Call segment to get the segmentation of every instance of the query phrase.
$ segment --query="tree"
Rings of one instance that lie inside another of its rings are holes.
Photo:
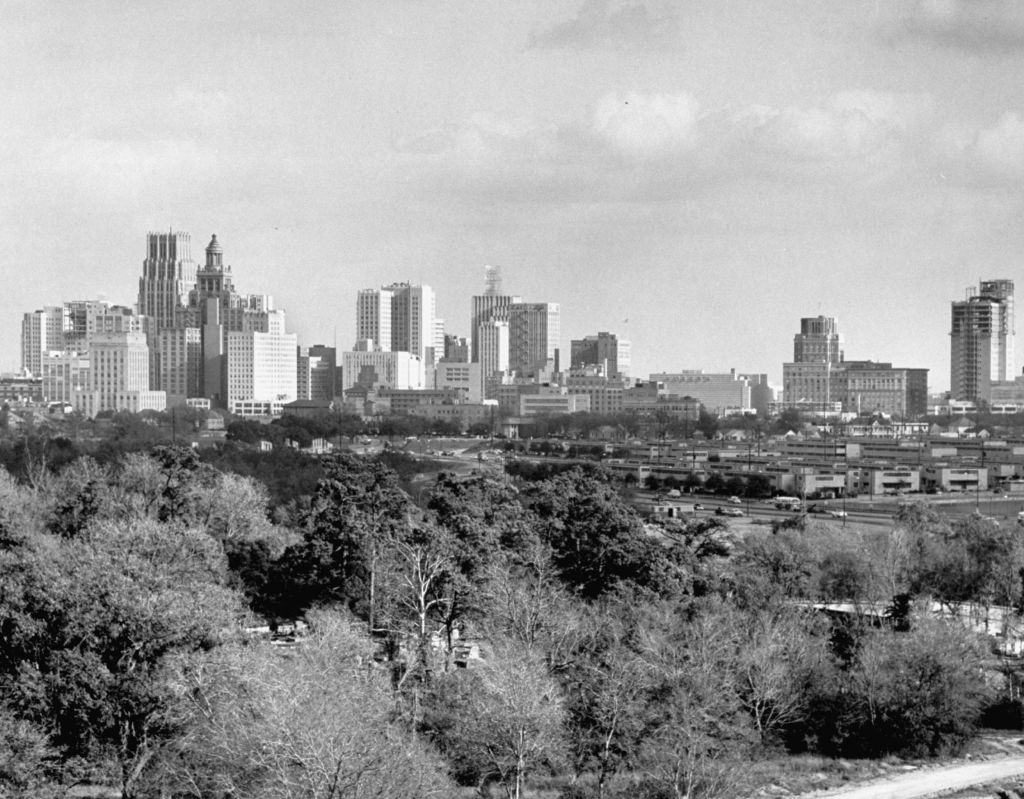
[[[438,739],[443,748],[457,760],[467,758],[477,765],[479,782],[498,781],[509,799],[518,799],[525,795],[524,781],[532,772],[561,763],[564,756],[565,743],[562,730],[563,700],[554,681],[549,675],[539,654],[523,647],[495,641],[483,665],[469,672],[453,672],[445,680],[470,680],[473,684],[471,690],[461,694],[463,705],[452,709],[451,724]]]
[[[762,741],[766,743],[805,722],[810,703],[809,686],[818,670],[829,660],[827,632],[823,620],[797,611],[786,605],[752,610],[722,622],[738,626],[741,631],[740,645],[736,655],[736,675],[739,697]]]
[[[596,774],[599,799],[604,797],[609,780],[622,769],[635,764],[644,731],[645,702],[650,691],[649,676],[640,657],[630,648],[629,630],[614,605],[596,617],[579,649],[579,655],[568,668],[564,676],[568,728],[575,772],[579,774],[588,771]]]
[[[52,741],[66,756],[76,755],[113,764],[114,777],[125,799],[138,795],[138,787],[160,751],[180,732],[172,712],[175,696],[168,679],[169,663],[215,644],[222,631],[231,627],[236,617],[235,596],[222,587],[223,559],[219,546],[202,532],[146,522],[135,524],[106,523],[89,528],[89,535],[31,546],[0,556],[0,626],[5,632],[5,645],[0,656],[0,689],[24,719],[53,730]]]
[[[433,515],[439,534],[445,535],[453,567],[448,576],[446,613],[443,621],[450,649],[454,630],[457,625],[480,620],[486,601],[486,587],[492,567],[504,559],[507,550],[522,551],[529,549],[534,534],[519,502],[516,490],[505,481],[479,474],[464,478],[441,472],[431,490],[427,507]]]
[[[319,482],[304,524],[303,540],[285,550],[275,577],[279,592],[278,608],[284,615],[293,616],[318,603],[342,603],[367,619],[370,630],[377,624],[377,580],[384,541],[399,539],[398,528],[408,528],[409,499],[398,486],[394,472],[378,462],[364,460],[343,452],[323,459],[325,475]]]
[[[44,732],[34,724],[20,718],[8,708],[0,706],[0,795],[12,799],[56,799],[64,794],[59,785],[61,775],[59,753],[50,743]]]
[[[648,700],[648,718],[639,753],[641,768],[651,779],[680,799],[737,796],[742,773],[738,765],[752,739],[753,730],[740,700],[735,681],[734,658],[738,643],[736,626],[721,624],[714,605],[700,607],[688,612],[666,604],[652,609],[640,634],[640,650],[652,687]]]
[[[337,613],[321,613],[310,616],[311,634],[286,658],[267,644],[226,647],[210,655],[203,662],[181,672],[182,695],[188,697],[192,733],[182,743],[176,772],[179,784],[197,796],[231,796],[240,799],[380,799],[426,799],[452,796],[452,788],[434,754],[411,734],[390,722],[391,694],[384,674],[373,666],[371,643],[354,622]]]
[[[678,576],[671,552],[647,534],[641,521],[634,511],[623,502],[609,480],[596,473],[575,468],[544,481],[531,485],[523,494],[524,505],[537,517],[537,529],[542,541],[551,547],[553,562],[565,584],[582,598],[594,598],[623,587],[643,588],[657,592],[671,590]]]
[[[956,623],[921,618],[910,632],[876,631],[865,636],[853,665],[823,698],[825,706],[819,709],[818,717],[828,719],[823,737],[826,750],[858,756],[878,756],[890,752],[930,756],[957,751],[972,737],[982,708],[991,696],[983,676],[984,649],[977,637]]]

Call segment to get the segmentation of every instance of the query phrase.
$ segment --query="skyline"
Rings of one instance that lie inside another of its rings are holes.
[[[401,279],[433,286],[448,333],[469,335],[469,296],[483,291],[485,263],[502,266],[505,292],[562,305],[563,343],[607,329],[633,341],[634,375],[682,369],[767,373],[777,386],[801,317],[837,317],[848,357],[930,368],[931,390],[948,389],[950,304],[981,279],[1014,279],[1024,243],[1024,103],[1018,91],[1024,48],[1024,8],[996,0],[828,4],[800,1],[765,9],[756,4],[573,1],[469,4],[384,0],[376,3],[316,4],[308,15],[239,3],[136,6],[2,3],[2,42],[11,78],[1,90],[8,113],[0,123],[0,146],[8,179],[0,190],[0,259],[32,280],[11,280],[1,321],[0,370],[17,369],[21,314],[44,305],[98,296],[133,305],[148,230],[185,229],[198,242],[217,232],[241,291],[271,293],[303,344],[352,345],[356,291]]]

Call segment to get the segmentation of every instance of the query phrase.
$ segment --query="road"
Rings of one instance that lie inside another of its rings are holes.
[[[917,799],[939,796],[952,791],[992,782],[996,782],[1024,774],[1024,756],[1009,758],[970,764],[927,769],[903,774],[882,781],[811,795],[818,799]]]

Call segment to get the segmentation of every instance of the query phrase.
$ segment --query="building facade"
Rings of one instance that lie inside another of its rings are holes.
[[[1000,279],[981,282],[977,289],[969,289],[964,300],[952,302],[950,339],[951,355],[951,392],[954,399],[991,402],[993,383],[1012,380],[1015,375],[1014,356],[1015,323],[1014,312],[1014,286],[1011,280]]]

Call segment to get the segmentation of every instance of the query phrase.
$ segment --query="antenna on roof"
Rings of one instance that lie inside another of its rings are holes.
[[[500,267],[489,265],[485,265],[485,295],[501,295],[502,283]]]

